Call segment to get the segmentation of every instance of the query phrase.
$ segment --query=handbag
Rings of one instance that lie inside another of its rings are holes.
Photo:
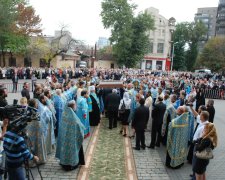
[[[121,114],[125,113],[126,108],[125,105],[124,101],[123,99],[123,103],[120,109],[119,110],[120,115]]]
[[[201,151],[202,152],[197,151],[195,154],[197,158],[201,159],[210,160],[208,159],[213,159],[214,155],[213,157],[213,152],[211,148],[207,148]]]
[[[213,157],[213,151],[211,147],[211,143],[210,142],[210,146],[205,148],[204,150],[200,151],[196,151],[195,154],[197,158],[201,159],[210,160],[208,159],[213,159],[214,155]]]

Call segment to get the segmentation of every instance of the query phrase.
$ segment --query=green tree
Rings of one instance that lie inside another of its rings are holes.
[[[187,70],[192,71],[195,63],[198,56],[199,51],[198,47],[198,43],[204,39],[205,37],[203,36],[207,33],[207,29],[204,24],[200,21],[198,22],[193,22],[189,24],[188,29],[188,45],[189,47],[187,51],[186,50],[186,55],[185,59]]]
[[[120,65],[124,65],[127,67],[134,67],[139,61],[143,59],[144,56],[147,51],[148,41],[148,36],[146,35],[146,31],[154,28],[154,21],[151,16],[146,13],[139,14],[136,18],[133,12],[137,5],[127,3],[127,0],[104,0],[102,3],[102,10],[101,14],[104,27],[108,29],[109,27],[111,30],[111,35],[110,39],[112,46],[113,54],[117,60]]]
[[[3,57],[3,66],[5,66],[5,56],[7,49],[7,44],[9,44],[9,38],[11,37],[13,29],[13,23],[14,23],[17,16],[17,7],[18,3],[22,3],[24,1],[20,0],[0,0],[0,47],[1,55],[0,64]]]
[[[30,36],[39,34],[41,32],[40,25],[41,20],[38,15],[35,14],[35,10],[32,6],[28,6],[24,0],[0,0],[0,43],[1,57],[3,60],[3,66],[5,66],[5,57],[6,53],[10,53],[11,56],[13,56],[13,53],[21,53],[25,52],[26,47],[29,43]],[[1,64],[1,60],[0,58],[0,62]]]
[[[212,70],[213,71],[224,71],[225,69],[225,38],[216,37],[208,41],[203,50],[199,55],[196,63],[196,67],[199,68],[208,68]]]
[[[183,22],[176,25],[176,29],[174,33],[173,34],[173,40],[176,44],[174,45],[175,49],[174,54],[174,66],[173,66],[175,70],[193,70],[193,68],[197,58],[199,50],[198,49],[198,44],[204,37],[207,31],[205,25],[201,22]]]
[[[184,70],[186,69],[185,62],[185,46],[188,40],[188,27],[189,23],[187,22],[181,22],[183,23],[179,23],[176,25],[176,29],[173,34],[173,42],[171,43],[175,43],[174,46],[174,58],[173,69],[178,70]]]

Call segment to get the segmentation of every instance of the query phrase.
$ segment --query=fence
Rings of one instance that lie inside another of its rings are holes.
[[[205,98],[212,99],[225,99],[225,91],[223,90],[218,90],[208,89],[204,89],[203,91],[205,95]],[[11,83],[1,83],[6,89],[7,87],[8,92],[12,92],[13,88],[13,84]],[[18,83],[17,86],[17,92],[21,92],[23,88],[23,83]],[[29,91],[33,90],[32,89],[32,85],[31,83],[27,83],[29,84]]]
[[[204,89],[203,91],[205,95],[205,98],[212,99],[225,99],[225,95],[224,90],[218,90],[208,89]]]
[[[10,94],[13,90],[13,83],[1,83],[1,85],[3,85],[6,89],[7,87],[7,89]],[[24,83],[18,83],[17,86],[17,92],[21,92],[23,88]],[[31,83],[27,83],[29,84],[29,91],[31,91],[32,87],[31,88],[32,84]]]

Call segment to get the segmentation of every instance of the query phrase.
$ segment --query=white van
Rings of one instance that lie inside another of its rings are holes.
[[[87,62],[85,61],[80,61],[79,66],[81,68],[86,68],[87,66]]]
[[[211,70],[207,69],[198,69],[200,70],[195,70],[195,73],[202,73],[211,74]]]

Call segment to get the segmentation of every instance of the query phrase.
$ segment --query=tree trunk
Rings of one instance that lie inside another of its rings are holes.
[[[3,67],[7,66],[6,65],[5,57],[5,53],[3,49],[2,51],[3,63]]]
[[[1,64],[2,60],[2,54],[0,54],[0,67],[2,67],[2,62]]]

